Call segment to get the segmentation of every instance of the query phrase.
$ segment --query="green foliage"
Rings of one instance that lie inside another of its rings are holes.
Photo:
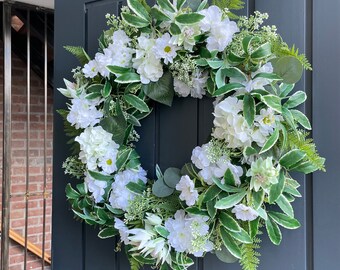
[[[77,58],[81,65],[84,65],[90,61],[90,58],[83,48],[79,46],[64,46],[65,49],[72,54]]]
[[[260,248],[261,239],[257,237],[253,238],[253,243],[246,244],[242,244],[241,247],[241,256],[240,263],[242,267],[243,270],[256,270],[260,263],[259,257],[260,253],[256,250]]]
[[[305,161],[306,161],[310,162],[313,166],[317,168],[318,170],[325,171],[325,165],[324,167],[325,159],[321,157],[320,156],[317,150],[312,138],[308,138],[309,134],[310,133],[300,130],[296,131],[298,132],[288,132],[288,137],[287,139],[289,148],[292,149],[298,149],[302,151],[306,154]]]
[[[212,4],[217,6],[221,8],[222,9],[227,8],[229,11],[234,10],[239,10],[244,8],[244,1],[242,0],[213,0],[212,3]],[[229,17],[234,19],[238,17],[238,16],[231,12],[227,12]]]

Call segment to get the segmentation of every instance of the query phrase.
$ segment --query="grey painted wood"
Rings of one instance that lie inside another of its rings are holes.
[[[340,35],[338,29],[340,22],[340,2],[337,0],[323,1],[313,0],[313,69],[313,125],[314,127],[313,136],[318,146],[320,153],[326,157],[326,161],[327,173],[315,173],[313,177],[313,196],[314,202],[313,206],[314,210],[313,214],[314,234],[314,270],[331,269],[339,269],[340,244],[340,203],[339,158],[340,146],[339,139],[340,129],[339,114],[340,94],[339,90],[340,80],[339,72],[340,58],[339,50],[340,42]]]

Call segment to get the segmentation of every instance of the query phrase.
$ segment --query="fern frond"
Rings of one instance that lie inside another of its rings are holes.
[[[312,138],[307,138],[309,134],[310,133],[300,130],[297,131],[299,132],[288,132],[288,145],[290,149],[298,149],[302,151],[306,154],[306,161],[310,162],[312,165],[322,171],[325,171],[325,165],[324,167],[325,159],[325,158],[320,157],[317,150]]]
[[[260,258],[260,253],[256,250],[260,248],[261,239],[257,237],[255,237],[252,244],[242,244],[241,249],[241,256],[240,263],[242,267],[243,270],[257,270],[258,267],[260,263],[259,256]]]
[[[89,56],[82,47],[78,46],[64,46],[65,49],[72,54],[77,58],[81,65],[84,65],[90,61],[90,57]]]

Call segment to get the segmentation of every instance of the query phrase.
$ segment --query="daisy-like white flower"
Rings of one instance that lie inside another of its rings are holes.
[[[262,156],[255,161],[251,163],[251,167],[248,171],[246,175],[251,177],[250,185],[250,189],[254,189],[256,192],[260,190],[260,188],[267,192],[271,185],[274,184],[278,183],[278,178],[280,169],[280,165],[279,165],[275,168],[273,164],[273,158],[271,157],[267,157],[266,159],[262,159]]]
[[[86,174],[85,181],[88,191],[90,191],[92,194],[93,199],[94,198],[96,204],[102,201],[103,201],[103,196],[105,193],[105,189],[107,186],[107,182],[94,179],[88,174]]]
[[[274,109],[268,108],[266,109],[261,109],[260,111],[260,115],[255,116],[255,125],[259,127],[260,132],[265,136],[267,136],[273,133],[273,132],[276,127],[276,122],[283,121],[283,120],[282,116],[278,115],[277,116],[273,110]]]
[[[239,205],[235,205],[231,212],[235,214],[237,219],[239,219],[243,221],[250,221],[254,220],[258,217],[258,213],[252,208],[243,204],[237,204]]]
[[[171,37],[169,33],[166,33],[161,37],[155,40],[155,47],[154,45],[153,50],[157,59],[164,59],[164,64],[172,63],[174,58],[178,55],[176,51],[180,48],[178,46],[174,45],[171,41]]]
[[[118,151],[118,149],[113,147],[114,148],[108,148],[107,151],[104,156],[99,158],[99,161],[98,166],[102,168],[103,172],[107,174],[111,174],[117,170],[116,162]]]
[[[98,66],[99,66],[97,61],[96,60],[92,60],[85,64],[82,70],[83,73],[86,78],[93,78],[97,75],[99,71]]]
[[[129,232],[128,234],[129,229],[128,228],[123,221],[118,218],[115,217],[114,219],[115,221],[114,228],[115,228],[119,231],[120,237],[122,242],[126,245],[130,244],[130,240],[128,238]]]
[[[187,174],[186,176],[182,176],[179,182],[176,186],[176,190],[181,191],[181,193],[179,197],[181,200],[185,201],[188,206],[193,206],[198,198],[198,192],[195,188],[194,183]]]

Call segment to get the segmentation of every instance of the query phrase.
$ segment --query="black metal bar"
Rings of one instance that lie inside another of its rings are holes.
[[[3,32],[4,54],[4,78],[3,123],[3,168],[2,191],[2,213],[1,236],[1,269],[9,269],[9,242],[10,208],[10,193],[11,171],[11,104],[12,78],[11,39],[11,4],[7,2],[4,2],[3,7]]]

